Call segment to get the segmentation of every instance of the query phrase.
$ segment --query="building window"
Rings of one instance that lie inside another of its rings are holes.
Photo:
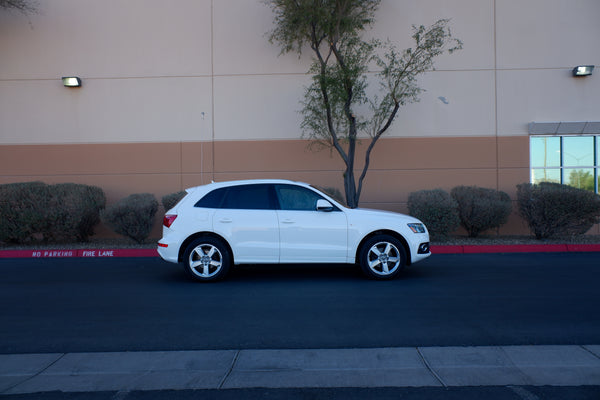
[[[598,193],[600,161],[600,136],[595,135],[577,136],[530,136],[531,183],[554,182],[564,184]]]

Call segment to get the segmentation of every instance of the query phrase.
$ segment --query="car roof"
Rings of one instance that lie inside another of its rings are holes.
[[[212,182],[208,184],[187,188],[186,191],[205,190],[212,189],[222,187],[242,185],[251,184],[290,184],[308,187],[310,186],[309,184],[302,182],[295,181],[283,179],[250,179],[246,180],[237,180],[217,182]]]
[[[307,188],[314,191],[315,190],[339,207],[345,208],[344,203],[337,200],[327,193],[324,192],[318,188],[304,182],[285,179],[249,179],[247,180],[236,180],[217,182],[212,181],[211,183],[188,188],[184,190],[196,198],[202,196],[211,191],[219,188],[251,184],[289,184]]]

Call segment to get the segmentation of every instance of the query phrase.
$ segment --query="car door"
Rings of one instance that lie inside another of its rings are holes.
[[[335,207],[332,211],[317,211],[316,206],[317,200],[324,199],[318,193],[302,186],[280,184],[275,186],[275,190],[279,204],[278,216],[280,235],[280,259],[282,263],[318,262],[341,263],[347,262],[347,221],[345,213]]]
[[[225,188],[224,197],[212,218],[214,231],[225,238],[232,248],[235,263],[277,263],[279,259],[279,233],[278,218],[275,208],[275,204],[270,186],[266,184],[248,184]]]

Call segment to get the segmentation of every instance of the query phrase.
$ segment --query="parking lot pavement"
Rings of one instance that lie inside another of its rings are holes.
[[[515,346],[382,348],[360,349],[230,350],[82,353],[22,354],[0,355],[0,395],[58,391],[67,392],[134,391],[173,389],[306,388],[361,387],[460,387],[524,385],[533,386],[565,386],[600,385],[600,345],[568,346]]]

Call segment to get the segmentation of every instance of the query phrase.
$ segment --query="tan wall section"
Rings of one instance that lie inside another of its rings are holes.
[[[0,145],[39,144],[162,142],[264,140],[294,140],[302,136],[299,127],[303,86],[309,84],[310,52],[280,55],[280,48],[268,42],[266,34],[273,26],[273,12],[262,0],[103,0],[37,0],[39,12],[29,15],[1,11],[0,15]],[[450,18],[452,32],[465,43],[462,51],[436,59],[436,70],[425,73],[418,80],[424,91],[419,103],[405,105],[386,135],[391,138],[484,137],[527,136],[529,122],[576,121],[597,121],[600,81],[596,76],[580,79],[572,78],[572,67],[583,64],[600,65],[600,52],[594,51],[600,31],[598,0],[425,0],[383,0],[376,16],[376,22],[366,35],[393,41],[400,50],[412,45],[411,25],[430,24],[440,18]],[[61,76],[79,76],[84,82],[80,89],[63,88]],[[374,92],[379,87],[374,81],[370,87]]]
[[[104,189],[109,203],[133,193],[149,192],[155,194],[159,200],[164,195],[189,187],[216,181],[257,178],[281,178],[305,181],[317,185],[337,188],[343,192],[342,175],[344,166],[338,155],[325,150],[318,152],[310,151],[307,147],[308,142],[300,140],[277,141],[241,141],[107,144],[41,145],[0,145],[0,183],[40,180],[48,183],[73,182],[99,186]],[[361,206],[405,212],[408,195],[415,190],[439,188],[449,190],[456,185],[474,185],[499,189],[507,192],[514,200],[516,193],[516,184],[529,181],[528,137],[471,137],[467,138],[387,138],[380,141],[373,152],[371,165],[363,189]],[[525,233],[526,229],[515,214],[502,233]],[[159,216],[153,235],[160,236]],[[362,153],[358,159],[362,163]]]

